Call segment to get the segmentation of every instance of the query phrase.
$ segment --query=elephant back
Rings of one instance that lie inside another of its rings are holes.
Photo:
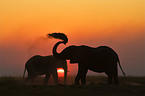
[[[111,48],[107,46],[100,46],[96,48],[97,50],[96,49],[97,53],[101,56],[98,57],[105,59],[103,58],[106,58],[106,60],[112,60],[116,62],[120,61],[119,60],[117,53]]]

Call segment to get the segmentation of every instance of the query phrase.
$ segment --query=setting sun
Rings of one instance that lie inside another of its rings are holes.
[[[62,68],[58,68],[57,71],[59,73],[64,73],[64,69]]]
[[[122,65],[124,69],[128,75],[144,76],[145,74],[144,70],[145,54],[145,37],[145,5],[145,0],[0,0],[0,76],[15,75],[21,75],[23,71],[25,62],[31,57],[38,54],[46,56],[52,55],[52,49],[54,45],[58,40],[46,38],[46,34],[56,32],[60,32],[66,34],[69,42],[65,45],[62,44],[58,49],[58,52],[60,52],[65,48],[71,45],[77,45],[75,46],[86,45],[92,47],[104,46],[109,46],[115,50],[118,54]],[[70,65],[68,61],[68,67],[70,71],[67,75],[75,75],[78,71],[77,64],[71,64]],[[57,72],[63,74],[64,70],[58,68]],[[97,74],[90,71],[89,70],[88,74],[92,75]],[[120,71],[118,75],[122,75]]]
[[[57,68],[58,77],[64,77],[64,69],[62,68]]]

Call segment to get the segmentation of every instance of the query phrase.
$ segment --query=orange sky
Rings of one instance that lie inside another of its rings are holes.
[[[41,40],[41,37],[46,35],[47,33],[58,32],[62,32],[66,34],[69,38],[69,42],[67,46],[73,44],[78,45],[84,44],[95,47],[101,45],[109,45],[119,53],[121,61],[123,62],[122,66],[127,68],[123,68],[127,71],[129,67],[128,75],[145,75],[142,71],[137,73],[132,71],[137,67],[136,63],[140,61],[140,67],[137,71],[143,69],[145,62],[143,58],[145,55],[142,55],[145,53],[143,50],[145,47],[144,37],[145,37],[145,0],[0,0],[0,39],[1,49],[2,59],[5,65],[0,65],[7,69],[9,66],[8,62],[4,62],[5,58],[17,50],[21,52],[18,56],[20,55],[22,60],[20,65],[15,63],[18,68],[23,69],[24,62],[31,56],[37,54],[46,55],[51,54],[51,50],[56,41],[52,40]],[[32,48],[28,54],[26,50],[30,49],[30,47],[34,47],[33,51]],[[135,68],[129,68],[133,62]],[[70,70],[74,70],[74,65],[71,65]],[[136,58],[134,61],[129,62],[132,58]],[[59,48],[62,50],[66,46],[63,46]],[[133,54],[137,54],[137,56],[133,57]],[[9,55],[4,56],[5,52]],[[135,53],[136,48],[138,51]],[[12,49],[11,46],[15,46]],[[13,70],[16,68],[14,66]],[[128,53],[128,51],[132,51]]]

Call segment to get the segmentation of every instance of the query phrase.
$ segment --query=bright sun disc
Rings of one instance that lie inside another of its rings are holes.
[[[57,71],[59,73],[64,73],[64,69],[62,68],[58,68]]]

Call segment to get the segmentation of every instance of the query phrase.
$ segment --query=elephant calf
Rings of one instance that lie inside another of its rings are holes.
[[[60,67],[64,69],[64,84],[66,83],[67,77],[67,64],[66,60],[61,60],[57,58],[55,58],[55,57],[51,55],[49,56],[44,56],[36,55],[32,57],[26,62],[25,66],[24,75],[23,73],[23,78],[24,78],[26,70],[27,70],[28,74],[28,79],[32,79],[37,76],[40,75],[46,75],[44,82],[45,84],[47,83],[50,76],[52,73],[52,75],[54,79],[56,84],[58,83],[58,79],[57,68],[61,68]]]

